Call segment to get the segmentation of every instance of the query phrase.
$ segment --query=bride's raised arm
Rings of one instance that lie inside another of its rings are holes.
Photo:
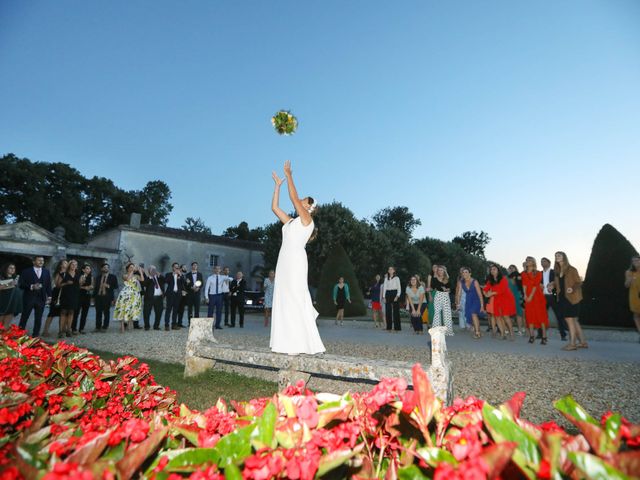
[[[310,224],[312,220],[311,215],[307,209],[303,205],[301,200],[298,196],[297,190],[294,183],[292,176],[291,162],[287,160],[284,166],[284,170],[287,182],[288,191],[290,199],[294,206],[296,211],[299,216],[301,220],[302,224],[306,226]]]
[[[279,197],[281,184],[284,182],[284,179],[280,179],[276,173],[272,171],[272,177],[275,183],[275,187],[272,199],[272,211],[284,225],[292,218],[279,207]]]

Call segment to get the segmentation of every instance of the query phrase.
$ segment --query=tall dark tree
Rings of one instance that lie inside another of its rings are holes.
[[[466,252],[470,254],[485,258],[485,249],[491,239],[487,233],[483,231],[478,232],[474,231],[466,231],[459,236],[453,237],[452,242],[458,244]]]
[[[168,220],[169,213],[174,209],[170,202],[171,192],[169,187],[165,182],[158,180],[148,182],[142,190],[138,194],[138,200],[142,217],[142,221],[154,225],[166,225]]]
[[[583,286],[583,302],[580,313],[580,322],[590,325],[599,325],[625,327],[630,327],[634,325],[628,302],[628,291],[624,285],[625,272],[629,267],[631,257],[639,254],[629,241],[617,230],[609,224],[605,224],[596,236],[589,261]]]
[[[408,207],[400,206],[395,207],[388,207],[381,210],[373,216],[373,221],[376,227],[380,230],[391,228],[401,230],[410,239],[416,227],[421,225],[421,221],[415,217],[409,210]]]
[[[181,229],[186,231],[200,233],[205,233],[211,235],[212,233],[211,229],[208,227],[200,217],[195,218],[193,217],[187,217],[184,224],[181,227]]]
[[[126,191],[115,186],[112,181],[101,177],[86,178],[77,170],[64,163],[33,162],[28,159],[19,158],[12,154],[8,154],[0,158],[0,200],[0,223],[31,221],[49,230],[61,225],[66,229],[66,239],[75,242],[85,242],[88,236],[129,221],[130,213],[139,212],[147,223],[164,225],[171,210],[169,187],[162,181],[151,181],[140,191]]]
[[[259,227],[252,229],[250,229],[246,221],[241,221],[238,225],[234,227],[230,227],[225,230],[222,235],[226,237],[242,240],[246,240],[260,242],[264,239],[264,227]]]

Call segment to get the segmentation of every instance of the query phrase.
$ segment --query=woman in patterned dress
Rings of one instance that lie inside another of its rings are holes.
[[[272,307],[273,299],[273,294],[275,283],[275,271],[270,269],[267,280],[266,278],[263,285],[264,295],[264,327],[268,327],[270,324]]]
[[[130,322],[139,320],[142,309],[142,301],[140,293],[141,289],[140,282],[144,280],[144,270],[140,268],[132,263],[128,263],[125,268],[125,273],[122,278],[124,282],[123,287],[118,296],[115,307],[114,314],[114,319],[122,322],[120,332],[123,333]]]
[[[0,272],[0,326],[6,329],[10,326],[14,318],[22,312],[22,292],[18,286],[18,278],[16,275],[16,267],[14,263],[10,263],[3,266]]]

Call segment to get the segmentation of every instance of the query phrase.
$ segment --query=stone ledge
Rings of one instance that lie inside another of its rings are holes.
[[[272,372],[277,371],[280,389],[295,380],[303,380],[306,384],[310,377],[320,377],[334,380],[367,383],[376,383],[381,379],[387,377],[402,377],[411,385],[413,363],[389,360],[369,359],[328,354],[291,356],[272,352],[266,348],[256,347],[249,350],[238,346],[218,343],[211,330],[213,318],[192,318],[187,345],[185,363],[185,377],[196,375],[220,363],[235,365],[250,368],[251,376],[262,378],[266,369]],[[429,330],[432,340],[431,365],[424,365],[436,395],[446,403],[451,399],[451,383],[450,366],[446,358],[445,327],[436,327]]]

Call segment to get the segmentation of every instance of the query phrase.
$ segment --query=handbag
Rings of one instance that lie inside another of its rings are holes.
[[[429,313],[428,308],[425,308],[422,314],[422,323],[425,324],[429,324]]]

